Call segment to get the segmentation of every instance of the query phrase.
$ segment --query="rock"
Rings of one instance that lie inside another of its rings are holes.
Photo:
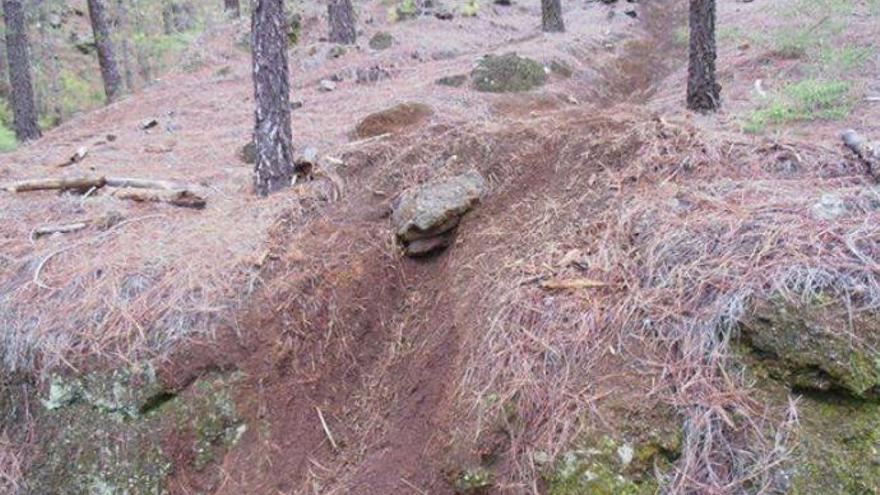
[[[552,59],[548,66],[551,72],[565,78],[570,78],[573,74],[573,70],[569,64],[562,60],[558,59]]]
[[[468,76],[464,74],[459,75],[447,76],[440,78],[435,81],[436,84],[445,86],[454,87],[461,87],[466,83]]]
[[[404,192],[395,205],[392,214],[392,225],[396,237],[403,245],[407,254],[411,256],[421,256],[433,253],[446,247],[451,243],[453,234],[463,215],[470,211],[485,193],[486,185],[481,175],[476,172],[470,172],[465,174],[449,178],[432,181]]]
[[[421,103],[405,102],[385,110],[370,115],[363,119],[357,126],[355,132],[358,138],[367,138],[389,133],[396,133],[419,125],[433,115],[433,109]]]
[[[356,71],[356,82],[360,84],[377,82],[381,80],[390,79],[390,73],[382,67],[377,65],[367,68],[358,68]]]
[[[876,351],[880,346],[880,315],[875,312],[858,312],[851,315],[843,305],[828,295],[816,295],[814,301],[793,303],[777,296],[769,300],[757,301],[740,323],[745,342],[762,357],[762,362],[772,376],[795,388],[819,391],[841,391],[859,398],[875,397],[880,389],[880,355]]]
[[[159,123],[157,119],[147,119],[140,124],[139,127],[142,130],[148,130],[157,127]]]
[[[545,84],[547,76],[543,66],[534,60],[519,56],[513,52],[499,56],[489,55],[482,58],[472,73],[473,85],[477,91],[498,93],[505,92],[519,92],[532,90]]]
[[[345,55],[347,51],[345,47],[341,45],[333,45],[328,52],[328,58],[339,58]]]
[[[297,110],[303,107],[305,103],[301,100],[294,100],[290,102],[290,109],[293,110]]]
[[[392,35],[388,32],[380,31],[375,34],[369,41],[369,47],[374,50],[384,50],[389,48],[392,46],[394,39]]]
[[[815,203],[811,208],[811,215],[818,220],[833,220],[847,214],[847,207],[845,201],[838,195],[831,193],[824,193],[819,202]]]
[[[319,82],[318,90],[322,92],[331,92],[335,90],[337,86],[332,80],[324,79]]]
[[[254,164],[256,161],[256,148],[255,143],[252,141],[243,146],[240,150],[238,155],[241,161],[247,164]]]
[[[439,49],[432,52],[430,56],[432,60],[439,61],[445,60],[449,60],[457,57],[461,54],[459,51],[453,48],[447,48],[443,49]]]

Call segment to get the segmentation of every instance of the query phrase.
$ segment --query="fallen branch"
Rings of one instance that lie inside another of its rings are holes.
[[[850,129],[841,133],[840,137],[845,145],[863,161],[868,167],[869,174],[876,180],[880,180],[880,151],[854,130]]]
[[[63,234],[76,232],[94,226],[101,230],[106,230],[111,228],[125,219],[119,213],[111,212],[109,214],[95,218],[80,220],[66,224],[45,225],[34,229],[31,234],[31,239],[35,240],[41,237],[58,233]]]
[[[608,286],[608,284],[604,282],[585,278],[573,278],[571,279],[550,279],[545,281],[540,284],[540,288],[547,290],[569,290],[586,289],[603,288]]]
[[[33,240],[41,237],[58,233],[63,234],[76,232],[84,229],[89,226],[89,222],[79,222],[75,223],[60,225],[47,225],[34,229],[31,236]]]
[[[83,161],[88,153],[88,149],[85,147],[81,147],[76,150],[74,155],[69,158],[65,162],[58,165],[59,169],[60,168],[66,167]]]
[[[154,189],[167,190],[191,190],[192,188],[182,184],[169,181],[136,178],[116,177],[106,177],[106,185],[111,187],[126,188]]]
[[[177,206],[200,209],[206,206],[206,200],[192,191],[184,189],[173,190],[151,189],[121,188],[113,192],[112,196],[118,199],[132,200],[139,202],[159,202],[171,204]]]
[[[86,190],[103,187],[106,183],[105,177],[101,176],[97,177],[52,178],[22,180],[4,186],[5,190],[13,193],[44,190],[66,190],[71,189],[82,190]]]

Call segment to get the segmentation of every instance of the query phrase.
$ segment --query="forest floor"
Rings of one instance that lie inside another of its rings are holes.
[[[232,393],[249,429],[209,471],[185,463],[191,446],[169,440],[170,457],[178,463],[166,486],[171,493],[455,493],[450,481],[492,456],[493,493],[544,493],[550,483],[540,453],[556,460],[582,432],[584,417],[609,428],[620,427],[619,407],[640,418],[667,407],[684,418],[718,417],[760,409],[682,349],[720,350],[719,344],[680,333],[695,321],[713,321],[743,296],[771,288],[773,277],[800,265],[828,261],[804,247],[832,229],[809,213],[828,192],[859,199],[870,183],[862,165],[839,144],[838,132],[849,126],[874,139],[880,136],[880,60],[874,41],[880,34],[878,2],[841,0],[719,1],[719,72],[725,104],[719,115],[692,115],[682,108],[686,53],[684,2],[647,1],[636,4],[563,1],[568,32],[542,35],[538,0],[521,0],[510,7],[484,5],[477,16],[442,20],[429,16],[391,23],[385,2],[362,4],[359,44],[336,54],[326,41],[319,7],[306,5],[301,38],[291,57],[294,140],[298,151],[313,147],[319,156],[317,178],[263,200],[251,194],[251,167],[238,156],[252,133],[253,103],[248,52],[240,47],[248,22],[230,23],[189,49],[199,60],[129,98],[68,121],[36,142],[0,158],[0,181],[87,174],[172,180],[190,184],[208,200],[202,211],[121,201],[98,190],[87,195],[40,193],[0,194],[0,359],[8,376],[88,370],[151,359],[169,390],[180,391],[208,372],[237,370],[245,376]],[[475,169],[491,184],[488,197],[461,225],[455,245],[434,260],[414,261],[401,257],[387,223],[392,201],[402,191],[426,180]],[[748,437],[741,428],[710,433],[685,439],[685,460],[665,482],[680,493],[750,483],[766,489],[778,452],[761,444],[745,458],[710,457],[697,438],[717,438],[722,448]],[[527,93],[491,94],[435,84],[438,78],[469,73],[480,56],[512,51],[545,64],[563,62],[572,74],[551,73],[545,87]],[[403,102],[419,102],[433,109],[429,118],[368,140],[354,131],[364,117]],[[112,227],[33,239],[35,227],[112,216],[123,219]],[[594,293],[547,293],[538,283],[552,277],[602,279],[606,285]],[[38,447],[6,444],[0,436],[0,460],[39,458]],[[356,83],[355,71],[379,66],[390,77],[374,82]],[[865,210],[834,227],[845,230],[865,225],[877,212]],[[389,49],[371,50],[367,41],[381,30],[395,38]],[[743,243],[764,244],[764,256],[745,256]],[[738,466],[720,475],[705,467],[714,462]],[[655,331],[631,332],[635,322],[654,321]],[[88,151],[83,161],[60,168],[81,147]],[[318,86],[335,75],[340,79],[329,93]],[[873,241],[874,228],[862,227],[858,234]],[[668,286],[650,286],[655,277],[670,279]],[[500,418],[515,403],[517,419]]]

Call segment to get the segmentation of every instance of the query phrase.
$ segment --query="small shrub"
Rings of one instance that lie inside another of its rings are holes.
[[[461,7],[461,15],[467,17],[474,17],[478,14],[480,7],[478,0],[467,0]]]
[[[481,59],[472,74],[475,89],[484,92],[516,92],[527,91],[545,84],[547,76],[544,68],[540,63],[528,58],[521,57],[514,53],[510,53],[499,56],[488,55]]]

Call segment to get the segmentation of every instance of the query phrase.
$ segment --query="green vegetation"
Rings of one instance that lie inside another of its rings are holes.
[[[787,20],[787,25],[766,34],[757,41],[764,46],[770,54],[781,59],[795,61],[796,65],[784,73],[797,75],[794,81],[785,83],[776,90],[761,96],[758,105],[746,118],[742,126],[744,131],[750,133],[763,133],[768,127],[819,120],[838,120],[848,117],[859,95],[858,86],[849,82],[853,73],[862,70],[874,52],[873,47],[855,45],[844,39],[848,19],[858,7],[859,3],[851,0],[801,0],[793,6],[779,11],[779,18]],[[880,4],[880,0],[872,0],[871,11],[874,4]],[[803,19],[817,19],[810,23]]]
[[[766,105],[752,113],[748,121],[743,127],[744,131],[750,133],[759,133],[764,131],[768,125],[775,125],[801,121],[811,121],[819,119],[837,120],[844,118],[849,115],[853,103],[850,94],[851,84],[841,81],[822,81],[814,79],[808,79],[786,86],[780,94],[774,95]]]

